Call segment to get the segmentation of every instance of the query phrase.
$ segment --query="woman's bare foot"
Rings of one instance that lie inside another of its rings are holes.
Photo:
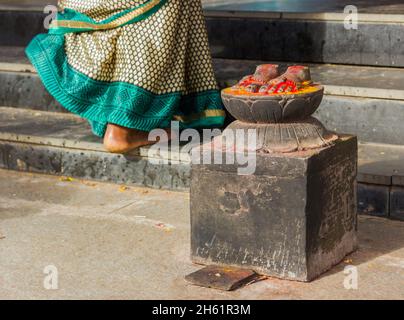
[[[106,150],[112,153],[125,153],[131,150],[138,148],[142,146],[151,145],[157,142],[148,140],[149,132],[132,129],[109,123],[104,137],[104,146]],[[168,139],[169,141],[171,137],[170,130],[166,130]]]

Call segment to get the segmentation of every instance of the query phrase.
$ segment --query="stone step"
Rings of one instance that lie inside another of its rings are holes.
[[[101,139],[93,135],[88,124],[74,115],[14,108],[0,107],[0,168],[50,174],[124,184],[178,190],[187,189],[189,185],[190,161],[188,154],[180,153],[171,153],[167,151],[153,152],[148,148],[141,148],[127,155],[110,154],[104,151]],[[160,165],[159,161],[167,161]]]
[[[213,10],[205,12],[212,53],[215,58],[239,59],[274,60],[313,63],[325,63],[359,65],[398,67],[404,67],[404,42],[402,38],[402,32],[404,25],[404,14],[390,14],[360,13],[357,29],[346,29],[344,22],[346,17],[345,13],[298,13],[235,11],[226,10],[222,11]]]
[[[316,115],[327,127],[336,131],[358,135],[360,140],[366,142],[385,143],[402,145],[404,140],[404,129],[402,125],[404,121],[404,74],[400,68],[371,67],[322,64],[310,64],[312,70],[313,78],[325,85],[325,98]],[[63,108],[47,93],[37,75],[25,56],[23,48],[19,47],[0,47],[0,105],[12,107],[27,108],[38,110],[65,112]],[[233,84],[244,75],[253,72],[256,65],[265,62],[261,61],[218,59],[214,59],[215,72],[221,87],[229,86]],[[275,61],[284,67],[285,63]]]
[[[325,96],[321,105],[315,116],[320,120],[330,129],[340,132],[358,135],[360,141],[367,142],[404,145],[404,129],[402,125],[404,118],[404,74],[402,68],[394,68],[323,64],[308,64],[311,68],[312,78],[321,83],[325,86]],[[242,60],[222,59],[214,59],[215,72],[221,87],[227,87],[233,85],[244,75],[253,73],[257,65],[265,63],[276,63],[285,69],[288,63],[275,61]]]
[[[304,1],[294,0],[273,0],[271,1],[265,0],[202,0],[205,6],[205,9],[210,11],[245,12],[247,13],[252,12],[264,13],[268,12],[277,13],[338,13],[343,12],[348,3],[344,0],[335,0],[331,1],[317,0],[308,0]],[[363,14],[367,14],[371,13],[376,14],[391,14],[395,15],[400,14],[404,14],[404,4],[402,0],[350,0],[349,4],[357,7],[359,13]],[[42,0],[32,0],[35,1],[44,1]],[[9,1],[13,0],[5,0]]]
[[[326,64],[317,64],[305,63],[311,68],[312,78],[316,81],[325,85],[325,94],[329,95],[394,100],[404,100],[404,76],[402,68],[361,66]],[[252,60],[214,59],[214,65],[219,83],[223,88],[234,84],[244,75],[253,73],[256,66],[260,64],[269,63],[279,64],[281,69],[286,69],[288,65],[295,64],[298,62],[284,62],[273,60],[270,61]]]
[[[23,108],[28,108],[38,110],[48,111],[67,112],[49,94],[44,87],[34,68],[29,62],[25,54],[23,47],[10,47],[0,46],[0,105],[5,106]]]
[[[274,1],[262,0],[202,0],[202,4],[207,11],[222,12],[231,12],[235,11],[240,12],[252,12],[264,13],[268,12],[285,14],[286,13],[338,13],[342,12],[347,4],[347,0],[335,0],[331,1],[317,0],[304,1],[304,2],[293,0],[276,0]],[[359,12],[363,14],[367,14],[371,13],[375,14],[392,15],[404,14],[404,3],[400,0],[351,0],[348,4],[357,6]],[[42,11],[45,6],[49,4],[57,5],[57,0],[0,0],[0,9],[5,10],[24,11],[28,10],[33,11]]]
[[[178,190],[185,190],[189,189],[190,169],[190,159],[188,153],[182,151],[175,153],[168,150],[153,151],[149,147],[141,148],[127,155],[112,154],[105,152],[100,139],[92,134],[87,123],[74,115],[14,108],[0,107],[0,167],[6,169],[42,173],[123,184]],[[363,144],[359,145],[359,167],[358,182],[359,208],[361,213],[400,219],[404,219],[404,147],[376,144]]]
[[[379,144],[361,144],[359,147],[360,161],[358,180],[358,209],[360,213],[368,214],[396,219],[404,220],[404,147]]]
[[[287,11],[278,12],[270,11],[263,11],[255,12],[216,8],[205,12],[212,51],[215,58],[240,59],[276,60],[299,62],[327,63],[404,67],[404,42],[402,38],[402,31],[404,23],[404,11],[399,9],[388,11],[381,9],[382,14],[366,10],[359,15],[358,30],[346,30],[344,26],[345,14],[332,8],[330,12],[311,13]],[[33,36],[44,31],[43,22],[46,15],[43,13],[44,1],[39,0],[30,5],[25,4],[19,5],[9,1],[0,4],[0,45],[9,46],[26,46]],[[361,4],[358,8],[370,8]]]

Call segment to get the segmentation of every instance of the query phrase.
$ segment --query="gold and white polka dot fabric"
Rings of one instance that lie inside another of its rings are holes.
[[[166,4],[151,16],[141,21],[111,30],[66,34],[65,39],[65,48],[69,64],[75,69],[95,80],[110,82],[125,82],[138,86],[155,94],[161,94],[179,92],[183,95],[217,89],[211,61],[205,24],[200,0],[169,0]],[[120,11],[132,8],[145,3],[145,0],[61,0],[60,4],[61,8],[70,8],[83,13],[98,21],[108,18]]]

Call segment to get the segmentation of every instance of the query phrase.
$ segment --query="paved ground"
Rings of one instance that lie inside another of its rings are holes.
[[[0,299],[62,299],[76,299],[285,299],[404,299],[404,223],[369,217],[360,217],[360,250],[319,279],[309,284],[270,279],[253,284],[238,291],[230,293],[196,287],[185,283],[183,276],[199,268],[189,261],[189,198],[187,194],[136,188],[125,188],[115,185],[96,183],[30,174],[0,171]],[[345,277],[343,270],[347,264],[357,266],[359,275],[358,290],[346,290],[343,285]],[[44,268],[50,265],[57,267],[59,281],[57,290],[44,290]]]

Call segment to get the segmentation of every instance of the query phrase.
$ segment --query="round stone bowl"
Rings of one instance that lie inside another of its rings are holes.
[[[252,123],[277,123],[289,121],[303,120],[310,116],[317,110],[321,103],[324,93],[324,88],[320,85],[313,85],[311,91],[292,94],[278,94],[274,95],[256,94],[241,94],[229,88],[222,91],[222,99],[225,106],[228,111],[234,118],[243,122]]]

